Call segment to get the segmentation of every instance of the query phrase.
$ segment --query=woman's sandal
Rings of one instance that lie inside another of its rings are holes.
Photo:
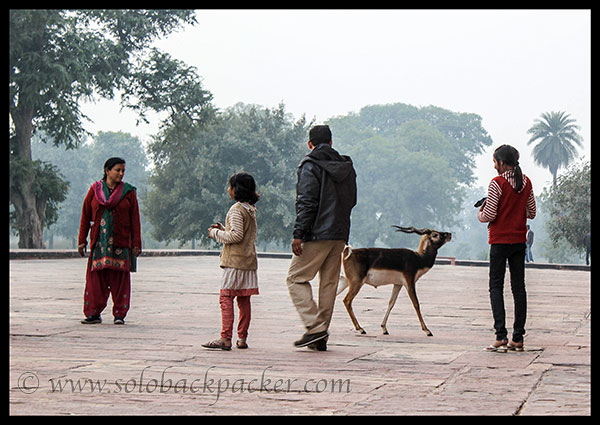
[[[507,348],[508,350],[513,351],[520,352],[524,351],[524,346],[523,342],[517,343],[513,341],[512,341],[508,343]]]
[[[240,339],[236,341],[236,347],[239,349],[246,349],[249,347],[244,339]]]
[[[485,351],[492,352],[499,352],[506,353],[508,349],[507,342],[509,341],[505,340],[499,340],[501,341],[497,341],[484,349]]]
[[[202,344],[202,347],[209,349],[219,349],[228,351],[231,350],[231,344],[227,345],[222,339],[218,339],[204,344]]]

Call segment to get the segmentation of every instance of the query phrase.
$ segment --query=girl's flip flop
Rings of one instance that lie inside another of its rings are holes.
[[[507,349],[511,351],[521,352],[524,351],[524,347],[523,345],[517,346],[519,345],[514,345],[513,343],[509,343],[507,346]]]
[[[202,347],[209,349],[219,349],[228,351],[231,350],[231,346],[226,345],[222,340],[218,339],[204,344],[202,344]]]
[[[506,353],[508,349],[507,342],[504,342],[500,345],[496,345],[492,344],[485,348],[484,347],[484,351],[491,352],[499,352]]]

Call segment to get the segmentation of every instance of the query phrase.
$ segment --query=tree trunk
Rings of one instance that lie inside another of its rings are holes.
[[[35,196],[31,189],[32,185],[28,182],[17,183],[16,193],[11,193],[11,200],[15,208],[17,227],[19,235],[18,248],[32,248],[37,249],[44,248],[43,241],[42,221],[37,213],[37,209],[35,205]]]
[[[30,172],[25,173],[16,178],[10,191],[10,200],[15,208],[17,227],[19,235],[18,248],[32,248],[37,249],[44,248],[43,241],[43,218],[38,207],[35,191],[35,175],[32,167],[27,167]],[[15,132],[13,149],[15,158],[23,163],[28,165],[32,163],[31,150],[31,140],[33,132],[33,107],[26,111],[12,110],[11,115],[15,128]]]

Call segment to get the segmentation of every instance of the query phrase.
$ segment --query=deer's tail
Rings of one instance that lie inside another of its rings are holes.
[[[340,274],[337,290],[336,296],[338,295],[346,289],[349,285],[349,283],[346,277],[342,274]],[[348,259],[351,256],[352,252],[352,248],[350,245],[346,245],[342,253],[342,263]]]

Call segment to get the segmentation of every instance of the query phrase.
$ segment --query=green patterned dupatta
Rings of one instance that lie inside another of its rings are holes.
[[[102,190],[101,197],[97,194],[97,198],[101,204],[107,206],[102,215],[98,237],[91,254],[92,258],[91,266],[92,272],[106,268],[120,271],[137,272],[137,259],[130,248],[114,247],[113,240],[114,226],[113,209],[128,192],[136,188],[128,183],[121,183],[111,194],[106,182],[95,182],[97,191]],[[113,208],[108,208],[109,201]],[[116,200],[113,195],[120,196]],[[100,189],[98,183],[102,184]]]

